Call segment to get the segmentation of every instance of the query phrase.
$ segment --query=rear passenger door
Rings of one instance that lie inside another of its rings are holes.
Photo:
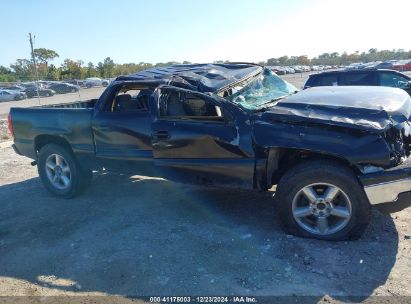
[[[151,120],[149,104],[149,100],[153,90],[136,85],[128,84],[119,86],[113,90],[111,94],[106,97],[107,101],[103,108],[96,112],[92,122],[96,151],[97,162],[109,170],[144,174],[151,168],[152,162],[151,129]]]
[[[231,185],[236,187],[253,188],[254,158],[251,145],[250,125],[238,123],[239,117],[221,104],[216,104],[212,98],[204,94],[176,89],[163,89],[158,91],[158,98],[157,107],[152,124],[152,145],[156,168],[161,171],[161,175],[173,180],[181,180],[200,184]]]

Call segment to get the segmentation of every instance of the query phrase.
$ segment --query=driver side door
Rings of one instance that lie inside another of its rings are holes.
[[[209,185],[224,185],[248,188],[252,188],[254,172],[254,156],[250,145],[251,137],[244,141],[240,140],[242,133],[251,132],[246,128],[239,126],[235,116],[209,96],[195,92],[177,89],[162,89],[158,94],[158,100],[152,123],[152,142],[154,163],[158,170],[169,179]]]

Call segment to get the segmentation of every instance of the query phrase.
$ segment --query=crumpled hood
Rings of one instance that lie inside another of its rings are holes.
[[[303,122],[333,125],[371,131],[382,131],[394,126],[402,129],[405,123],[409,129],[409,120],[411,113],[411,100],[409,95],[403,90],[395,88],[362,86],[333,86],[331,87],[316,87],[307,89],[286,98],[280,101],[261,115],[261,119],[267,122],[271,120],[289,122]]]

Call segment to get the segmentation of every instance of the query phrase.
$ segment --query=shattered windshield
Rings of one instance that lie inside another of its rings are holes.
[[[233,87],[233,94],[227,97],[228,100],[238,104],[247,109],[254,110],[262,108],[263,106],[276,101],[294,93],[298,91],[298,89],[282,79],[269,69],[263,69],[265,71],[243,87]]]

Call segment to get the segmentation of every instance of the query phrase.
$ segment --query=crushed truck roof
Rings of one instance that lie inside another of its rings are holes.
[[[134,81],[139,80],[143,82],[147,82],[161,84],[166,84],[184,88],[201,92],[218,92],[231,85],[240,82],[261,72],[264,67],[251,63],[229,63],[225,64],[193,64],[175,65],[164,67],[158,67],[152,68],[133,74],[119,77],[115,80],[122,81],[130,80]]]

